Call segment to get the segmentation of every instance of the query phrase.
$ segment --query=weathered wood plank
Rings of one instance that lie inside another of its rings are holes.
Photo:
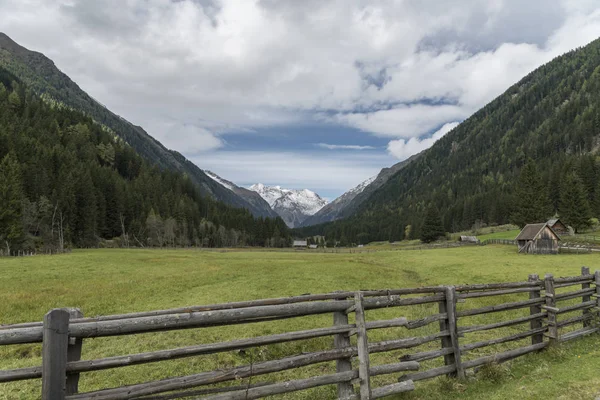
[[[541,327],[535,329],[524,332],[519,333],[504,337],[487,340],[468,344],[461,346],[461,351],[469,351],[480,348],[489,346],[518,340],[523,339],[528,337],[543,334],[547,329],[547,327]]]
[[[463,317],[484,314],[488,313],[504,311],[511,310],[528,307],[532,305],[538,304],[542,304],[544,301],[544,299],[530,299],[521,301],[505,303],[473,309],[465,310],[460,311],[457,313],[458,317]]]
[[[404,362],[413,361],[423,361],[440,357],[446,355],[455,353],[454,352],[453,348],[441,348],[443,349],[427,351],[404,355],[400,357],[400,360]]]
[[[449,375],[453,374],[456,370],[456,365],[448,365],[441,367],[433,368],[425,371],[421,371],[409,374],[406,374],[397,379],[401,382],[410,380],[415,381],[430,379],[438,376],[445,375]]]
[[[504,295],[520,293],[525,293],[530,292],[539,291],[539,285],[534,287],[520,288],[506,289],[502,290],[482,291],[462,293],[456,296],[459,299],[476,298],[483,297]]]
[[[574,331],[568,333],[560,336],[559,339],[560,342],[563,342],[571,340],[590,334],[594,333],[598,331],[598,328],[594,327],[586,327],[588,328],[584,328]]]
[[[365,317],[362,302],[363,302],[363,298],[360,292],[355,293],[355,312],[357,332],[357,343],[359,366],[360,400],[371,400],[370,375],[370,365],[367,333],[365,325]]]
[[[454,286],[446,287],[446,311],[448,316],[447,323],[448,330],[450,334],[450,342],[454,352],[454,360],[456,368],[456,376],[460,379],[464,379],[465,375],[463,367],[462,368],[461,353],[458,338],[457,318],[456,303],[456,292]]]
[[[171,393],[153,396],[145,396],[138,399],[143,400],[171,400],[185,398],[189,398],[193,396],[203,396],[211,394],[236,391],[245,390],[252,388],[274,384],[274,382],[260,382],[251,384],[220,387],[207,388],[190,390],[183,392],[173,392]]]
[[[581,316],[577,316],[570,318],[565,319],[557,322],[556,324],[558,328],[562,328],[562,327],[574,324],[581,322],[585,322],[590,320],[594,317],[593,316],[590,312],[590,314],[586,314]]]
[[[64,400],[66,395],[66,373],[69,319],[69,313],[63,309],[53,309],[44,316],[42,356],[42,392],[41,396],[42,400]]]
[[[442,320],[447,319],[447,313],[439,313],[416,320],[412,320],[408,321],[407,326],[406,324],[407,329],[413,329],[425,326],[438,321]]]
[[[546,317],[546,313],[539,313],[506,321],[483,325],[476,325],[461,327],[459,327],[459,333],[467,333],[481,331],[494,329],[502,327],[511,326],[535,320],[540,320]]]
[[[542,318],[532,318],[530,321],[530,330],[536,330],[542,327]],[[539,305],[532,305],[530,308],[530,317],[537,316],[541,314],[542,310]],[[532,345],[537,344],[543,342],[543,332],[538,334],[532,335],[531,339]],[[529,299],[539,299],[541,296],[541,292],[539,286],[536,291],[530,292]],[[539,282],[539,276],[536,274],[532,274],[528,276],[528,281],[533,282]]]
[[[594,275],[589,274],[587,275],[576,276],[570,277],[566,277],[554,278],[554,283],[556,284],[571,283],[578,283],[588,281],[592,282],[594,279]]]
[[[555,294],[554,286],[555,282],[552,274],[546,274],[544,282],[545,289],[545,293],[552,296],[545,296],[545,305],[544,309],[548,310],[547,317],[549,327],[548,330],[548,336],[551,342],[555,341],[558,336],[558,329],[556,325],[557,319],[556,317],[557,311],[552,310],[552,308],[556,308],[556,303],[554,298]]]
[[[386,364],[370,367],[370,375],[373,376],[392,374],[393,373],[407,371],[414,371],[419,370],[420,366],[418,362],[414,361],[409,361],[407,362],[403,362],[390,364]]]
[[[304,390],[320,386],[329,385],[348,381],[355,378],[358,374],[356,370],[328,375],[318,376],[305,379],[301,379],[284,382],[252,388],[205,397],[204,400],[248,400],[281,394]]]
[[[351,396],[354,392],[353,384],[349,381],[343,381],[338,383],[337,388],[338,398],[342,399]],[[345,332],[334,335],[334,347],[337,349],[342,349],[351,346],[350,338]],[[336,372],[339,373],[347,372],[352,370],[352,362],[350,357],[337,359],[336,362]],[[333,313],[334,326],[339,327],[349,326],[348,315],[344,312],[339,311]]]
[[[595,289],[590,289],[589,287],[589,283],[585,283],[581,285],[584,286],[588,285],[588,288],[580,290],[569,292],[564,293],[556,294],[554,296],[555,301],[563,301],[575,298],[582,297],[587,298],[588,300],[585,301],[589,301],[589,299],[590,295],[595,292]]]
[[[596,300],[592,300],[590,301],[570,306],[563,307],[559,308],[556,314],[562,314],[570,312],[589,308],[593,308],[596,307]]]
[[[548,346],[550,344],[547,342],[541,343],[503,352],[488,356],[481,357],[474,360],[470,360],[463,363],[464,368],[473,368],[484,364],[495,363],[500,363],[532,352],[540,350]]]
[[[370,399],[377,399],[389,396],[395,394],[397,394],[415,390],[415,386],[413,380],[404,381],[372,389],[372,395]]]
[[[543,283],[542,281],[536,282],[532,282],[529,281],[525,282],[509,282],[501,283],[481,284],[459,285],[455,286],[457,292],[467,292],[480,290],[482,291],[500,289],[508,289],[530,287],[532,288],[537,286],[541,286]]]
[[[36,379],[42,376],[42,366],[37,366],[35,367],[30,367],[8,370],[0,370],[0,383],[15,381],[23,380]]]
[[[583,328],[586,328],[590,326],[590,320],[591,312],[587,309],[583,309],[583,317],[587,317],[589,318],[584,318],[583,323]],[[587,302],[591,300],[591,294],[595,293],[595,288],[591,290],[591,292],[585,294],[582,298],[583,303]],[[590,284],[589,282],[585,282],[581,284],[582,291],[590,290]],[[590,275],[590,268],[583,266],[581,270],[582,275]]]
[[[69,342],[67,350],[67,362],[79,361],[81,358],[83,339],[79,338],[69,338]],[[66,379],[66,395],[74,394],[78,392],[78,385],[80,376],[79,373],[68,373]],[[83,314],[79,308],[68,309],[70,319],[68,320],[82,318]]]

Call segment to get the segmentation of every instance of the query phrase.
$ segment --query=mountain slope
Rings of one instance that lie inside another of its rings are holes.
[[[204,173],[210,178],[224,187],[232,191],[246,202],[258,210],[265,210],[261,213],[269,217],[276,217],[279,215],[274,211],[273,211],[269,203],[264,200],[259,194],[254,191],[238,186],[231,182],[222,178],[213,172],[208,170],[204,170]]]
[[[541,172],[541,178],[548,189],[539,195],[549,196],[556,211],[560,208],[561,191],[571,190],[563,184],[566,173],[575,171],[587,187],[588,201],[596,207],[595,216],[600,216],[600,166],[596,158],[600,144],[600,39],[585,47],[568,53],[535,70],[443,137],[417,159],[396,173],[359,206],[356,215],[345,220],[312,228],[338,238],[343,235],[350,240],[363,243],[374,240],[401,240],[406,230],[411,238],[418,237],[424,210],[431,204],[441,211],[446,232],[469,229],[476,223],[508,223],[513,203],[512,193],[520,170],[529,157],[533,159]]]
[[[336,199],[302,222],[301,226],[306,227],[312,225],[316,225],[340,219],[351,216],[360,206],[366,200],[393,175],[419,156],[419,153],[388,168],[383,168],[378,175],[371,178],[361,183],[354,188],[346,192]]]
[[[250,204],[232,191],[226,189],[204,174],[202,170],[179,153],[167,149],[159,142],[146,133],[141,127],[134,125],[109,110],[86,93],[66,75],[57,68],[52,61],[40,53],[31,51],[17,44],[6,35],[0,32],[0,64],[26,84],[38,94],[72,108],[83,112],[113,131],[148,161],[162,168],[187,174],[198,187],[202,194],[210,196],[233,206],[247,208],[256,216],[270,216],[270,210]]]
[[[0,67],[0,245],[4,251],[27,250],[63,250],[67,247],[130,246],[140,247],[191,246],[215,247],[249,245],[262,246],[283,246],[289,243],[289,233],[281,218],[256,218],[246,209],[233,207],[203,195],[187,175],[159,168],[146,161],[129,146],[79,111],[63,107],[54,107],[41,99],[15,76]]]
[[[327,201],[323,199],[317,194],[307,189],[297,190],[284,189],[279,186],[267,186],[260,183],[251,186],[249,189],[260,195],[284,221],[289,228],[298,227],[307,218],[317,212],[327,204]]]

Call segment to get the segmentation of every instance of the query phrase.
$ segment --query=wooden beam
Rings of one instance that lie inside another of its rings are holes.
[[[590,326],[590,320],[588,319],[591,314],[590,309],[584,309],[582,315],[585,319],[583,321],[583,328],[586,328]],[[592,291],[588,294],[584,295],[582,298],[582,303],[590,302],[591,298],[591,294],[595,292],[595,290],[591,289]],[[581,270],[581,274],[586,276],[590,276],[590,271],[589,267],[582,266]],[[590,282],[585,282],[581,284],[582,291],[590,290]]]
[[[355,312],[357,332],[357,344],[359,363],[360,400],[371,400],[370,375],[370,365],[367,332],[365,325],[365,320],[364,309],[362,303],[363,299],[361,293],[357,292],[355,295]]]
[[[541,318],[536,318],[530,320],[530,330],[539,330],[542,326],[542,322]],[[537,344],[543,342],[543,332],[531,336],[531,345]],[[530,306],[530,316],[535,316],[541,314],[542,310],[538,304]],[[539,286],[536,291],[530,292],[529,297],[531,299],[539,299],[541,296],[541,292]],[[536,274],[530,274],[527,281],[534,282],[539,282],[539,276]]]
[[[66,395],[66,372],[69,322],[69,313],[63,309],[53,309],[44,316],[42,356],[42,392],[41,396],[42,400],[64,400]]]
[[[337,393],[339,399],[344,399],[354,394],[354,389],[351,381],[342,381],[337,384]],[[342,373],[352,371],[352,364],[351,357],[336,359],[336,373]],[[334,347],[337,349],[342,349],[351,346],[350,339],[346,333],[339,333],[334,336]],[[333,318],[334,326],[338,327],[343,326],[348,326],[349,322],[347,313],[339,311],[333,312]]]
[[[554,297],[555,293],[554,284],[554,279],[552,274],[546,274],[544,279],[545,293],[553,295],[551,296],[553,297],[545,296],[545,306],[541,306],[548,311],[548,334],[551,342],[555,342],[558,337],[558,329],[556,325],[557,320],[557,316],[556,303]]]

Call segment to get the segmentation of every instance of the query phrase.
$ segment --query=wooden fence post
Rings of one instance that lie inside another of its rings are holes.
[[[589,267],[582,266],[581,271],[582,276],[585,275],[589,275],[590,271]],[[584,319],[583,323],[583,327],[586,328],[590,326],[591,326],[591,322],[589,319],[585,319]],[[590,289],[591,285],[590,283],[582,283],[581,288],[583,289],[581,290]],[[582,302],[587,302],[591,300],[591,295],[584,295],[582,298]],[[589,316],[591,312],[589,309],[584,309],[583,312],[583,316],[584,318],[588,317],[589,318]]]
[[[364,310],[362,303],[362,294],[358,291],[355,295],[355,311],[357,334],[357,344],[359,363],[360,398],[362,400],[371,400],[370,375],[370,368],[367,335]]]
[[[53,309],[44,316],[43,327],[42,366],[42,400],[64,400],[66,395],[66,371],[68,340],[68,335],[69,313],[63,309]]]
[[[82,349],[82,345],[83,339],[79,338],[70,337],[67,350],[67,361],[79,361],[81,358]],[[69,395],[78,393],[79,373],[74,373],[72,374],[67,374],[66,381],[66,394]],[[68,309],[70,319],[82,318],[83,314],[80,309],[76,308]]]
[[[439,313],[447,313],[447,319],[443,320],[440,320],[440,331],[449,331],[450,335],[442,337],[441,341],[443,348],[452,348],[454,352],[444,356],[445,365],[455,365],[457,370],[453,373],[447,375],[451,377],[457,377],[462,380],[466,375],[462,366],[460,349],[458,341],[458,335],[456,309],[456,291],[454,286],[447,286],[445,289],[445,300],[440,301],[439,306]]]
[[[548,325],[548,336],[551,344],[557,342],[559,338],[558,333],[556,310],[556,305],[554,283],[554,279],[552,274],[547,273],[545,276],[545,295],[546,307],[541,307],[546,309],[547,313]]]
[[[354,388],[352,382],[342,382],[337,384],[338,399],[346,399],[350,397],[354,394]],[[334,347],[337,349],[346,348],[351,346],[350,339],[347,332],[334,335]],[[338,373],[352,371],[352,364],[350,356],[349,358],[345,358],[336,360],[336,372]],[[344,325],[348,325],[348,315],[343,311],[333,313],[334,326]]]
[[[541,328],[543,324],[541,319],[530,320],[530,329],[532,330]],[[543,342],[543,333],[539,333],[531,336],[532,345],[538,344]],[[536,299],[541,297],[541,287],[537,290],[529,292],[529,299]],[[534,305],[530,307],[530,315],[538,314],[542,312],[541,305]],[[528,278],[528,282],[539,282],[539,278],[538,274],[530,274]]]
[[[595,273],[595,281],[596,291],[595,295],[597,304],[597,308],[600,309],[600,270],[596,270]],[[599,313],[600,315],[600,311],[597,311],[597,317]],[[600,330],[600,328],[597,328],[597,330]]]

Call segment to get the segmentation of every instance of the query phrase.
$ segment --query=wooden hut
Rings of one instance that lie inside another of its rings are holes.
[[[547,224],[556,234],[560,236],[564,235],[568,235],[569,233],[568,227],[561,221],[558,218],[547,220]]]
[[[539,223],[537,224],[527,224],[516,238],[519,253],[538,254],[558,254],[558,241],[561,239],[547,223]]]

